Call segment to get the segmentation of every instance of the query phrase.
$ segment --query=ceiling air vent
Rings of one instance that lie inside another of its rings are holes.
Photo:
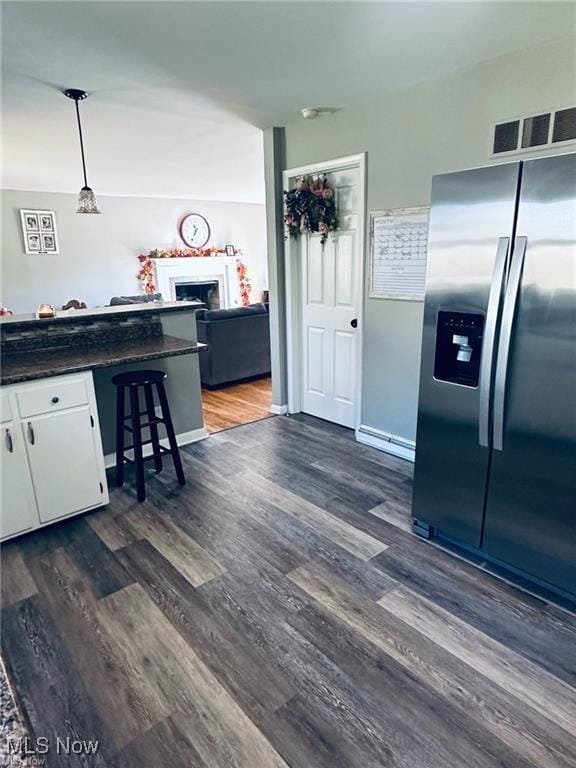
[[[498,123],[494,129],[492,144],[492,155],[519,153],[546,147],[565,142],[576,142],[576,107],[569,107],[523,117]]]

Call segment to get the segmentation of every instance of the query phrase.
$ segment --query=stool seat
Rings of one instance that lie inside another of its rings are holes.
[[[164,371],[158,370],[137,370],[115,375],[112,379],[112,383],[117,386],[139,386],[147,384],[156,384],[166,379],[167,375]]]
[[[127,462],[134,466],[136,481],[137,497],[140,502],[145,500],[144,462],[153,458],[157,474],[163,470],[162,456],[171,455],[178,481],[181,485],[185,485],[185,479],[164,385],[167,374],[161,370],[136,370],[113,376],[112,383],[117,387],[116,460],[116,484],[121,487],[124,482],[124,467]],[[158,425],[164,426],[169,447],[160,444]],[[152,445],[152,454],[144,457],[142,448],[147,445]],[[132,445],[125,446],[125,431],[132,435]],[[159,416],[154,401],[154,388],[155,387],[159,403]],[[126,393],[129,394],[130,413],[126,414]],[[142,432],[145,428],[149,430],[150,438],[144,441]],[[124,455],[127,450],[133,450],[133,458]],[[144,397],[144,404],[141,406],[141,391]]]

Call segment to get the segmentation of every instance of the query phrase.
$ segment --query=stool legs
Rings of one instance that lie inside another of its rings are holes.
[[[134,462],[136,481],[137,497],[140,502],[145,500],[144,468],[142,448],[142,436],[140,416],[139,393],[136,387],[130,388],[131,416],[131,421],[133,442],[134,458]]]
[[[117,387],[117,412],[116,435],[116,485],[119,487],[123,485],[124,479],[124,440],[125,400],[125,389],[122,385]]]
[[[155,469],[157,473],[162,471],[163,466],[160,448],[159,436],[157,424],[153,422],[156,417],[154,406],[153,392],[151,384],[146,384],[144,388],[147,410],[151,441],[153,452]]]
[[[161,381],[156,384],[159,399],[162,411],[162,416],[164,423],[178,481],[181,486],[186,482],[177,444],[169,407],[164,386]]]

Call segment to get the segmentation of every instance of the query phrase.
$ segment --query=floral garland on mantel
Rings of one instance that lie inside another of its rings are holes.
[[[322,246],[326,243],[330,232],[335,232],[339,226],[334,191],[328,184],[324,174],[312,177],[307,176],[297,179],[294,189],[284,192],[285,202],[285,211],[284,220],[289,237],[296,238],[305,233],[320,233]]]
[[[210,248],[188,248],[184,249],[176,248],[166,250],[160,249],[155,249],[146,254],[139,255],[138,259],[141,265],[136,278],[143,283],[145,294],[151,295],[157,292],[157,287],[154,282],[154,259],[183,258],[203,258],[221,255],[226,255],[226,250],[222,248],[212,247]],[[237,257],[236,268],[240,289],[240,294],[243,306],[249,306],[251,302],[251,296],[252,288],[245,263],[240,259],[240,251],[235,249],[233,254]]]

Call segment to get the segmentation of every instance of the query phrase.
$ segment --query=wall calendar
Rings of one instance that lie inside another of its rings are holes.
[[[370,213],[370,246],[369,297],[419,301],[423,301],[425,289],[428,226],[430,209],[426,207],[393,209]]]

